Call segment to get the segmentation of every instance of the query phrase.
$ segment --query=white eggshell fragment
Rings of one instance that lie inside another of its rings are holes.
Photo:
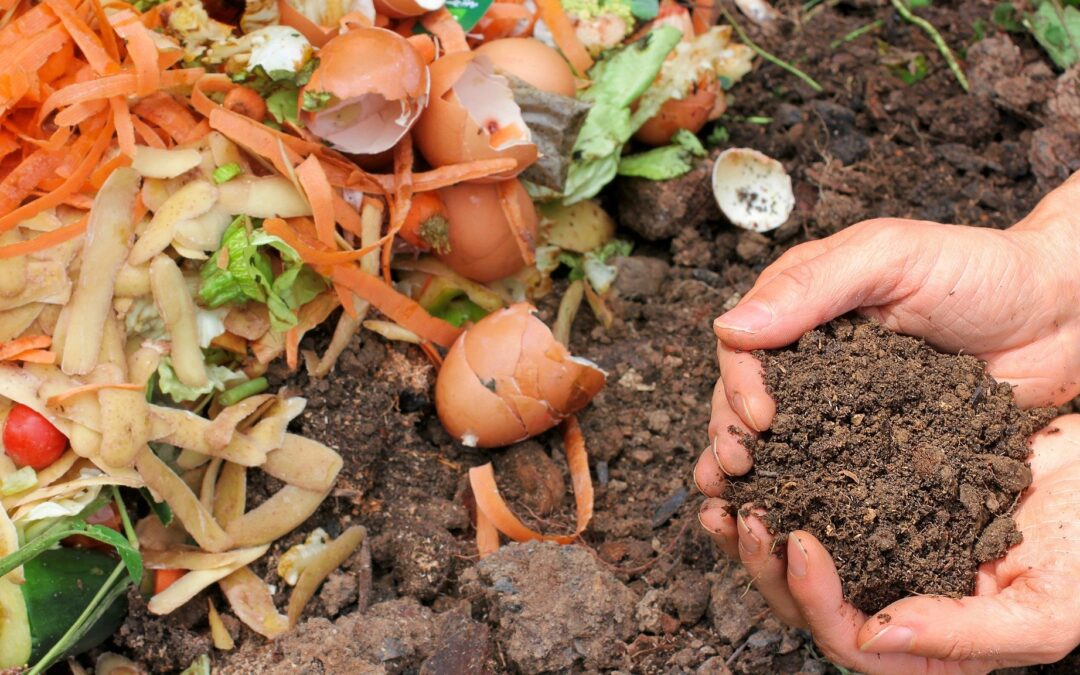
[[[739,227],[757,232],[767,232],[776,229],[785,223],[793,210],[795,203],[791,180],[781,163],[755,150],[746,148],[732,148],[721,153],[715,161],[712,176],[712,187],[718,206],[731,223]]]

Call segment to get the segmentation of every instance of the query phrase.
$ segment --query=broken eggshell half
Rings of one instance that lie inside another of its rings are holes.
[[[445,0],[374,0],[374,6],[379,14],[395,19],[416,17],[432,11],[440,10],[445,5]]]
[[[378,28],[353,28],[329,41],[319,52],[320,64],[301,93],[301,103],[329,94],[325,107],[318,110],[302,110],[302,120],[308,129],[336,149],[351,154],[372,155],[391,149],[418,120],[428,101],[431,82],[428,67],[406,39],[391,31]]]
[[[781,163],[755,150],[746,148],[732,148],[721,153],[715,161],[712,176],[712,187],[718,206],[730,222],[739,227],[757,232],[767,232],[776,229],[785,223],[794,208],[795,202],[791,180]]]
[[[506,78],[496,73],[494,66],[488,58],[472,52],[460,52],[443,57],[431,64],[431,100],[416,125],[414,135],[417,145],[426,160],[435,167],[486,159],[513,158],[517,165],[509,171],[490,177],[489,181],[513,177],[536,161],[538,153]]]
[[[604,385],[607,376],[599,367],[585,359],[575,357],[553,337],[551,330],[537,317],[531,305],[520,303],[492,313],[463,332],[452,346],[439,373],[436,385],[436,407],[443,426],[456,439],[470,447],[497,447],[519,442],[550,429],[585,406]]]

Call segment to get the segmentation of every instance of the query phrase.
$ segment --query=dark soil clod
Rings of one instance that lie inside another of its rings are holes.
[[[1020,411],[1014,404],[1010,385],[993,381],[977,358],[937,353],[918,339],[896,335],[871,321],[840,319],[805,335],[793,348],[755,354],[763,361],[766,386],[778,405],[772,428],[758,439],[745,439],[756,465],[747,477],[730,483],[730,503],[764,508],[766,526],[782,537],[794,529],[808,530],[820,539],[834,557],[849,601],[870,613],[911,594],[965,595],[973,592],[977,565],[999,557],[1022,538],[1009,514],[1032,476],[1024,461],[1028,453],[1027,438],[1053,418],[1053,410]]]

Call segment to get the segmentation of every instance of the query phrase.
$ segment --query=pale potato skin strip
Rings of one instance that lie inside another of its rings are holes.
[[[195,388],[207,385],[208,377],[201,349],[199,345],[195,303],[188,292],[182,272],[173,260],[165,255],[158,255],[152,262],[150,268],[150,280],[156,305],[171,337],[172,365],[179,380],[188,386]]]

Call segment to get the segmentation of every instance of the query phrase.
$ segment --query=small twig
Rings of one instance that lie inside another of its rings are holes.
[[[966,92],[970,91],[969,83],[954,54],[941,35],[934,26],[924,19],[912,13],[906,4],[904,0],[890,0],[891,3],[905,20],[922,29],[935,44],[962,88]]]
[[[739,38],[744,44],[761,57],[802,80],[816,92],[820,93],[825,90],[819,83],[807,74],[793,65],[768,52],[751,40],[730,12],[725,7],[719,6],[720,11],[735,31]]]
[[[860,27],[831,42],[829,46],[830,49],[835,49],[844,44],[855,40],[862,36],[879,28],[883,25],[884,21],[879,19],[870,23]]]

